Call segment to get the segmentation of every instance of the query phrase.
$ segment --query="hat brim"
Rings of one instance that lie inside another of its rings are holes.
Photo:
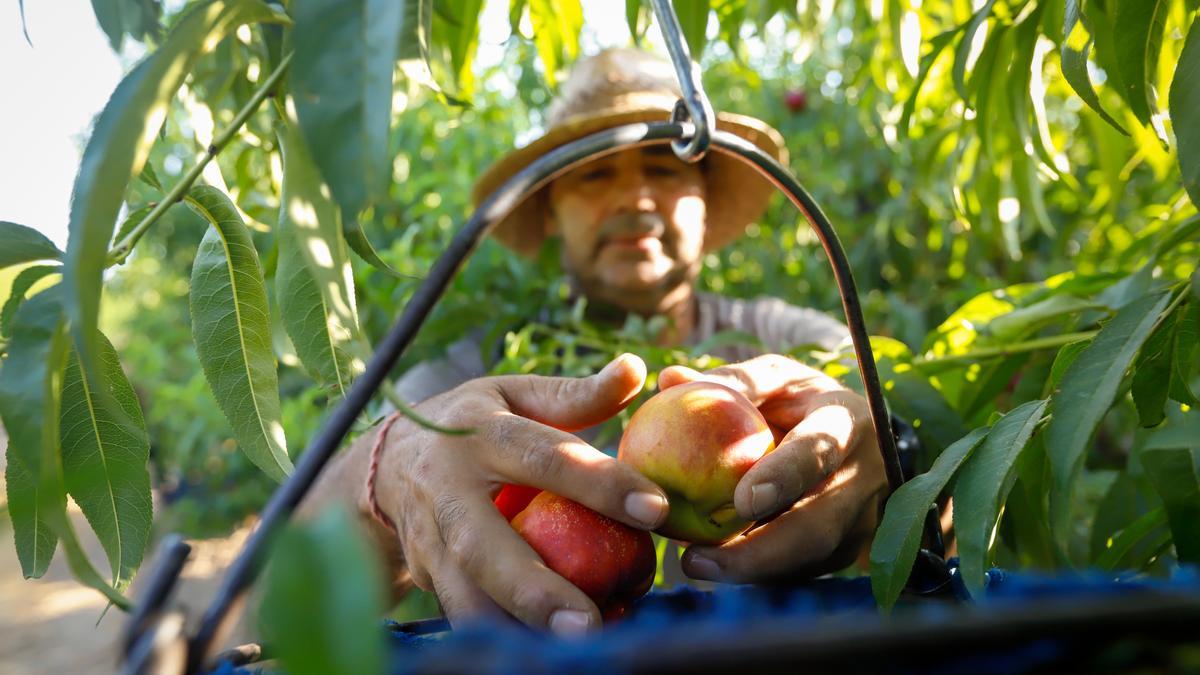
[[[738,238],[749,224],[760,218],[776,189],[754,169],[737,159],[719,152],[706,155],[707,204],[707,226],[704,247],[706,251],[716,250]],[[492,165],[476,182],[473,189],[473,198],[476,206],[511,177],[541,156],[560,146],[601,130],[626,124],[666,120],[670,111],[655,109],[608,111],[572,118],[552,128],[544,135],[525,146],[509,153]],[[493,228],[492,235],[508,248],[528,257],[536,255],[546,235],[545,221],[548,206],[544,186],[523,199]],[[734,134],[752,143],[765,153],[786,164],[786,151],[782,137],[776,130],[757,118],[731,113],[717,113],[716,129]]]

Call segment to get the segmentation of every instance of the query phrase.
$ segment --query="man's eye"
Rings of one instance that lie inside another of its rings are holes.
[[[584,182],[594,182],[607,179],[611,177],[613,173],[612,169],[605,167],[599,167],[597,168],[589,169],[580,174],[579,179]]]
[[[679,171],[675,167],[663,165],[651,165],[646,168],[647,175],[652,177],[669,178],[679,175]]]

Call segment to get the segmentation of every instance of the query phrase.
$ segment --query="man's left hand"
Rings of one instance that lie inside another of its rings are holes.
[[[762,582],[815,576],[843,568],[856,560],[872,538],[878,521],[879,505],[888,485],[866,400],[827,375],[785,356],[769,355],[703,372],[675,365],[663,370],[659,378],[660,390],[699,379],[719,382],[740,391],[756,405],[773,428],[783,434],[775,450],[760,459],[742,478],[736,487],[734,503],[740,517],[758,521],[759,525],[720,546],[689,546],[682,560],[683,571],[693,578],[740,583]]]

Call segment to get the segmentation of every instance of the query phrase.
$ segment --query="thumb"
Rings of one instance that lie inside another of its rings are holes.
[[[505,376],[493,378],[512,413],[569,432],[589,427],[609,419],[627,406],[642,389],[647,373],[645,363],[636,355],[625,352],[611,361],[598,373],[584,378],[550,377],[529,375]]]

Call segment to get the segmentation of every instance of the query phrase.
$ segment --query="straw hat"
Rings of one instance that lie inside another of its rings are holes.
[[[472,189],[476,206],[513,175],[549,151],[602,129],[632,123],[667,120],[680,94],[673,66],[669,61],[636,49],[608,49],[577,63],[548,114],[549,129],[543,136],[501,158],[482,175]],[[707,202],[707,225],[705,250],[715,250],[738,238],[747,226],[761,216],[775,188],[750,167],[735,158],[713,151],[706,156]],[[493,235],[508,248],[530,257],[536,254],[546,234],[544,226],[548,206],[545,187],[523,201],[493,229]],[[717,115],[717,128],[746,139],[771,156],[786,164],[786,152],[781,134],[765,123],[752,117],[722,112]]]

